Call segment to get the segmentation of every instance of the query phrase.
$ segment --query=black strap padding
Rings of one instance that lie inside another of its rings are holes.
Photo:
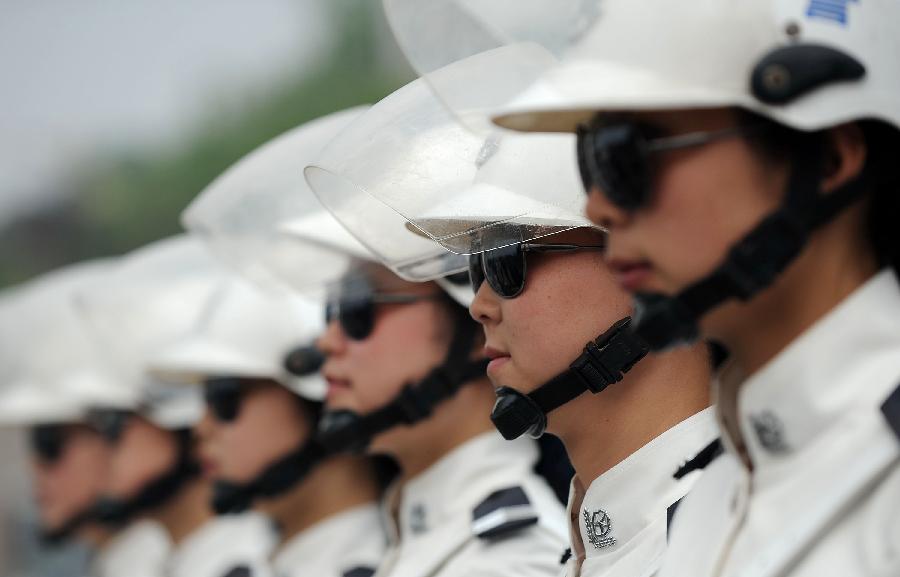
[[[173,431],[178,441],[178,458],[176,464],[169,470],[148,483],[132,499],[122,499],[102,498],[94,505],[94,514],[99,522],[111,526],[122,526],[139,513],[161,506],[177,494],[187,482],[197,477],[200,472],[200,468],[193,455],[192,446],[192,433],[189,428]]]
[[[270,498],[283,494],[295,486],[307,476],[312,469],[328,456],[323,446],[314,440],[309,440],[293,451],[267,466],[257,477],[248,483],[241,484],[222,480],[215,481],[213,494],[212,507],[217,514],[237,514],[246,511],[257,498]]]
[[[595,340],[587,344],[579,357],[571,364],[569,368],[527,395],[546,415],[585,392],[599,393],[611,384],[621,381],[625,374],[641,359],[648,353],[649,347],[630,330],[631,318],[627,317],[618,321]]]
[[[329,453],[349,451],[360,451],[370,443],[372,438],[399,425],[413,425],[430,417],[436,406],[455,395],[458,389],[464,384],[485,376],[488,359],[470,360],[478,328],[465,309],[447,296],[448,308],[453,316],[453,333],[444,362],[435,368],[420,382],[404,386],[395,398],[379,409],[364,415],[344,410],[326,412],[322,418],[317,439]]]

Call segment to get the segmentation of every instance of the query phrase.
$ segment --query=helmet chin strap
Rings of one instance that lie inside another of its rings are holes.
[[[329,453],[350,451],[359,452],[366,448],[374,437],[399,425],[412,425],[428,418],[439,404],[455,395],[461,386],[485,375],[488,360],[469,361],[478,326],[471,321],[466,310],[454,302],[454,335],[443,364],[433,369],[420,383],[406,385],[395,398],[379,409],[364,415],[347,410],[325,411],[320,422],[317,438]]]
[[[320,463],[327,457],[325,450],[315,439],[309,439],[298,448],[272,463],[253,480],[243,484],[218,479],[214,484],[212,506],[215,512],[220,515],[241,513],[245,511],[259,498],[272,498],[283,494],[298,484]]]
[[[801,253],[811,233],[862,197],[864,192],[862,177],[858,177],[826,195],[819,192],[823,166],[824,151],[821,142],[810,137],[809,142],[796,147],[787,191],[780,207],[765,218],[730,249],[725,259],[712,273],[673,296],[654,293],[639,293],[635,295],[636,320],[634,331],[656,351],[694,342],[700,337],[698,322],[704,315],[727,300],[747,301],[768,287]]]
[[[42,528],[40,531],[40,541],[50,546],[56,546],[61,544],[73,536],[86,525],[97,520],[95,504],[92,504],[81,511],[73,515],[59,527],[55,529],[50,529]]]
[[[546,430],[548,413],[588,391],[595,394],[602,391],[611,384],[620,381],[629,370],[648,353],[648,346],[630,330],[631,318],[627,317],[618,321],[595,340],[587,344],[579,357],[571,364],[569,368],[538,388],[528,393],[522,393],[508,387],[501,387],[496,391],[497,399],[491,415],[492,422],[505,439],[512,440],[526,434],[534,438],[540,437]]]
[[[187,482],[195,478],[199,473],[200,469],[193,457],[191,447],[191,430],[183,429],[173,432],[177,435],[179,446],[178,460],[172,468],[147,484],[131,499],[120,499],[104,497],[98,500],[93,509],[96,520],[104,525],[116,527],[124,525],[138,514],[163,505],[178,493]]]

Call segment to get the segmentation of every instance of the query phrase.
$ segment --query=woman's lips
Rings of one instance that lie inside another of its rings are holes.
[[[490,361],[487,367],[487,373],[490,374],[496,371],[510,360],[510,354],[489,346],[484,346],[484,354]]]
[[[649,282],[652,272],[652,267],[648,261],[633,261],[613,260],[608,263],[611,270],[620,286],[625,290],[630,292],[634,292],[639,290]]]
[[[207,458],[201,458],[201,463],[202,475],[207,479],[211,479],[215,478],[219,470],[219,467],[215,460]]]
[[[326,400],[330,400],[336,396],[346,392],[350,389],[350,383],[348,380],[331,377],[326,377],[327,387]]]

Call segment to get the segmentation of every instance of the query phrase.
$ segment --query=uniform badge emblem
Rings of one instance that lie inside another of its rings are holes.
[[[425,507],[421,504],[414,504],[410,511],[410,520],[409,527],[413,534],[420,534],[427,531],[426,514]]]
[[[606,512],[602,510],[598,510],[590,512],[584,509],[583,514],[588,540],[596,549],[600,549],[614,545],[617,541],[609,536],[611,532],[612,526],[611,520]]]
[[[783,424],[776,414],[771,411],[764,411],[749,417],[760,445],[770,453],[781,454],[790,451],[790,448],[784,437],[784,428]]]

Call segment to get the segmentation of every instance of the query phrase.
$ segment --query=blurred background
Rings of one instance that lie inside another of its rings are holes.
[[[307,120],[351,105],[376,101],[413,78],[384,21],[380,2],[373,0],[166,0],[119,2],[112,0],[0,0],[0,286],[6,287],[66,263],[97,256],[118,254],[179,231],[178,214],[205,185],[241,156],[276,135]],[[79,577],[85,553],[77,548],[50,550],[40,548],[33,535],[34,518],[23,447],[17,431],[0,431],[0,577],[35,575]]]

